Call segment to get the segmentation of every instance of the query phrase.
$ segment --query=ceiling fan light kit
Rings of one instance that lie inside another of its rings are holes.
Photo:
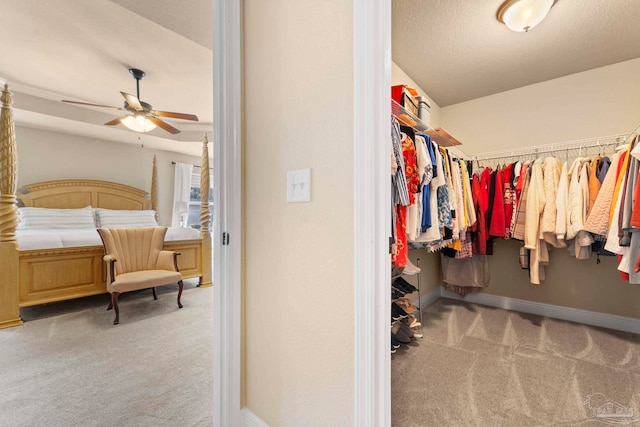
[[[527,32],[539,24],[546,17],[550,10],[557,0],[507,0],[502,4],[498,10],[497,17],[498,21],[503,22],[510,30],[518,32]]]
[[[105,125],[112,126],[122,123],[128,128],[134,131],[143,133],[148,132],[158,127],[172,134],[180,133],[180,131],[158,117],[163,117],[194,121],[198,121],[198,116],[191,114],[154,110],[151,105],[140,100],[140,95],[139,82],[147,74],[143,71],[132,67],[129,71],[136,81],[136,96],[124,92],[120,92],[125,100],[123,108],[75,101],[63,100],[62,102],[80,105],[85,105],[99,107],[113,108],[122,111],[126,111],[130,113],[105,123]]]
[[[120,120],[120,122],[130,129],[134,131],[143,133],[148,132],[156,128],[155,124],[148,120],[142,115],[138,114],[132,116],[130,115],[125,117]]]

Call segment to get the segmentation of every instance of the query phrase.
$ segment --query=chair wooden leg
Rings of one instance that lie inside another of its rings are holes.
[[[179,289],[178,293],[177,300],[179,308],[182,308],[183,306],[181,303],[181,297],[183,289],[183,281],[181,280],[179,281],[178,282]]]
[[[157,300],[157,296],[156,289],[155,287],[152,287],[152,289],[154,300]]]
[[[119,323],[119,315],[118,298],[120,293],[118,292],[113,292],[112,295],[112,301],[113,307],[115,311],[115,316],[114,325],[120,324]]]

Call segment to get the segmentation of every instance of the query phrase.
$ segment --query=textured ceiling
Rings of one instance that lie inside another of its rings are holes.
[[[7,80],[15,94],[16,117],[22,124],[123,142],[138,143],[140,135],[117,126],[108,128],[101,124],[117,116],[116,111],[64,105],[59,100],[68,99],[117,106],[123,105],[119,90],[135,93],[135,82],[126,69],[130,67],[142,68],[148,74],[141,82],[141,98],[157,109],[198,114],[201,123],[172,121],[183,132],[175,137],[157,129],[143,136],[146,146],[198,155],[202,132],[213,130],[213,0],[46,0],[4,1],[0,21],[0,80]],[[640,16],[640,0],[558,0],[546,19],[529,33],[513,33],[494,18],[502,0],[393,0],[393,60],[441,106],[445,106],[574,73],[640,57],[640,26],[635,22]]]
[[[496,19],[496,13],[503,0],[423,0],[392,0],[393,16],[392,56],[394,61],[438,104],[442,107],[524,86],[640,57],[640,0],[558,0],[544,21],[528,33],[514,33]]]
[[[213,0],[158,1],[108,0],[79,1],[75,0],[22,0],[4,2],[0,20],[0,80],[6,80],[15,94],[16,117],[26,126],[62,129],[79,134],[124,142],[138,143],[140,136],[147,146],[198,155],[203,132],[213,130],[213,97],[212,8]],[[136,94],[135,81],[127,70],[131,67],[140,68],[148,74],[140,81],[140,98],[157,109],[197,114],[199,123],[176,120],[167,120],[184,132],[175,136],[158,129],[142,136],[119,126],[106,128],[103,123],[118,116],[120,112],[108,109],[90,109],[62,104],[59,100],[66,99],[115,106],[124,105],[120,91]]]

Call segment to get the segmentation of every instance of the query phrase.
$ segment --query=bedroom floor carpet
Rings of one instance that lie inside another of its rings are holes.
[[[401,347],[392,357],[392,418],[394,426],[604,426],[613,425],[640,426],[640,335],[626,333],[441,298],[423,312],[423,338],[413,340],[411,345]],[[603,410],[597,418],[596,408]]]
[[[213,287],[201,289],[194,286],[198,281],[188,280],[182,296],[183,309],[177,309],[177,286],[158,287],[158,300],[154,301],[150,290],[124,294],[120,298],[120,325],[113,326],[113,311],[105,311],[110,296],[104,295],[22,309],[25,325],[0,331],[0,426],[211,426],[213,418]]]

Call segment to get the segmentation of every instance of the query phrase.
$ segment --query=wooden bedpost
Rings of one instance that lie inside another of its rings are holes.
[[[11,106],[12,102],[12,97],[7,84],[5,83],[1,98],[2,105],[0,113],[0,329],[23,324],[19,314],[19,256],[15,233],[19,220],[16,195],[17,187],[17,152],[14,125]]]
[[[154,154],[153,161],[152,173],[151,192],[151,209],[155,211],[155,216],[156,222],[160,223],[159,222],[158,199],[158,187],[157,164],[157,160]]]
[[[200,280],[199,287],[205,287],[212,286],[212,242],[211,233],[209,227],[209,222],[211,218],[208,201],[209,197],[210,177],[209,164],[208,139],[205,132],[203,140],[200,181],[201,197],[200,224],[200,233],[202,240],[202,270],[203,274]]]

